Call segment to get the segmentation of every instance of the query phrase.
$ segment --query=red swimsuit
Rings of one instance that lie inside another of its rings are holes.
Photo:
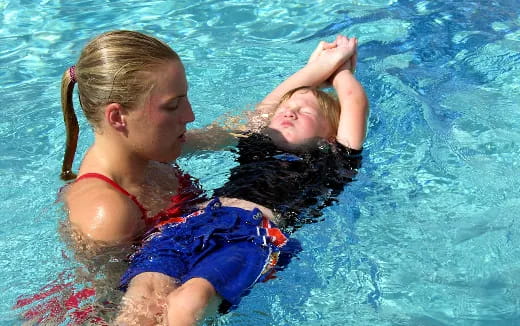
[[[178,174],[179,186],[178,191],[176,195],[172,196],[170,204],[154,216],[150,217],[148,216],[146,208],[139,202],[135,196],[131,194],[113,180],[103,174],[95,173],[86,173],[77,178],[75,182],[85,179],[94,178],[105,181],[133,201],[142,213],[142,218],[148,226],[154,226],[158,223],[166,220],[171,221],[171,219],[178,218],[187,212],[188,203],[192,204],[195,199],[199,198],[203,191],[197,181],[192,178],[189,174]]]
[[[92,303],[96,294],[95,289],[90,287],[76,286],[74,273],[70,270],[65,270],[58,278],[41,289],[38,293],[20,296],[13,308],[20,309],[22,319],[40,324],[61,324],[68,318],[67,325],[73,325],[77,326],[87,324],[108,326],[108,323],[98,316],[98,312]],[[86,173],[77,178],[75,182],[85,179],[94,178],[105,181],[134,202],[142,213],[142,218],[150,229],[165,220],[184,219],[180,217],[191,210],[189,205],[200,199],[204,199],[201,195],[203,192],[197,181],[187,174],[177,173],[179,184],[177,194],[171,198],[171,202],[168,206],[153,217],[148,217],[146,209],[136,198],[113,180],[104,175],[97,173]]]

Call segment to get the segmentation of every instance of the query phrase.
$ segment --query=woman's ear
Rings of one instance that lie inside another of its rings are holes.
[[[111,103],[106,106],[105,111],[105,118],[108,124],[109,125],[118,131],[126,131],[126,115],[123,108],[121,104],[117,103]]]

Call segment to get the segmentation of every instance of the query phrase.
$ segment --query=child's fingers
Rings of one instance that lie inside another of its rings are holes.
[[[348,38],[346,36],[342,35],[338,35],[336,39],[336,42],[338,47],[345,46],[348,44]]]
[[[319,42],[324,44],[322,44],[322,49],[325,50],[331,49],[336,47],[337,46],[336,41],[334,41],[330,43],[322,41],[323,42]]]
[[[354,73],[356,68],[357,62],[357,50],[352,57],[351,62],[351,63],[352,68],[351,69],[352,73]]]
[[[309,58],[308,62],[311,62],[315,60],[320,54],[323,50],[325,42],[324,41],[320,41],[315,49],[311,54]]]
[[[357,58],[358,54],[357,49],[358,40],[355,38],[354,39],[354,47],[355,45],[354,53],[351,59],[351,69],[352,73],[354,73],[356,68],[357,62]]]
[[[320,41],[317,46],[315,50],[314,49],[313,54],[315,53],[319,53],[319,52],[323,51],[325,43],[324,41]]]

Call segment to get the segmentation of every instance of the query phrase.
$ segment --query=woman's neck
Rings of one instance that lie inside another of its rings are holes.
[[[95,141],[86,154],[81,167],[80,173],[92,171],[105,174],[123,186],[139,185],[145,183],[145,178],[146,170],[149,164],[148,160],[144,159],[132,151],[115,137],[109,137],[99,134],[95,134]]]

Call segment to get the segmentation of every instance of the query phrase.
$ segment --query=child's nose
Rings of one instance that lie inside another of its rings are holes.
[[[289,109],[288,109],[284,111],[284,117],[289,117],[291,118],[295,116],[295,112],[293,110]]]

